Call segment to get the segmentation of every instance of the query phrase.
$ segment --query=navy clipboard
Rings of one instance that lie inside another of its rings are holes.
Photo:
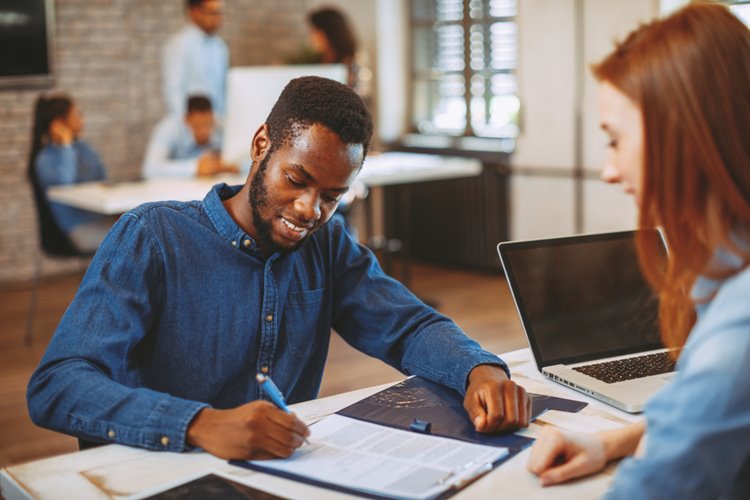
[[[373,423],[416,432],[423,432],[424,423],[429,424],[429,434],[480,444],[507,447],[510,453],[506,460],[527,447],[534,439],[510,433],[480,433],[475,430],[463,407],[463,397],[454,390],[427,380],[421,377],[415,376],[396,384],[336,412],[341,415]],[[589,403],[579,401],[530,393],[532,400],[532,420],[551,409],[575,413],[584,408]]]

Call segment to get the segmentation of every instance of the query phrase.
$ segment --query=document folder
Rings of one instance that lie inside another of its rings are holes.
[[[463,398],[457,392],[419,377],[413,377],[360,401],[312,425],[311,445],[302,445],[289,459],[264,461],[231,461],[236,465],[327,488],[370,498],[396,498],[427,499],[447,497],[529,446],[533,439],[509,432],[488,434],[476,432],[463,407]],[[532,394],[532,417],[538,416],[549,409],[576,412],[587,405],[583,402]]]

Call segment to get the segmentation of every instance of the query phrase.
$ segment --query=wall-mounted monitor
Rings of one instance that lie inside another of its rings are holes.
[[[0,88],[39,87],[51,86],[53,82],[52,60],[54,20],[54,0],[1,0],[0,5],[0,74]]]

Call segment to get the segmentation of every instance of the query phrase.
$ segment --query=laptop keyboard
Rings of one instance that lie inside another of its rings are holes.
[[[653,354],[610,361],[577,367],[573,367],[573,369],[607,383],[612,383],[641,378],[648,376],[672,372],[675,368],[675,363],[670,357],[668,352],[662,352]]]

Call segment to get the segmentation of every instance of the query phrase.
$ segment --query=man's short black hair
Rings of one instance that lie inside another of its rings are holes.
[[[212,105],[210,99],[205,96],[201,95],[193,95],[188,97],[187,103],[187,107],[186,114],[190,114],[194,112],[213,112]]]
[[[272,152],[283,146],[302,130],[316,124],[321,124],[337,134],[345,144],[363,144],[363,158],[367,153],[373,130],[372,118],[362,99],[350,88],[343,84],[330,79],[313,76],[306,76],[291,80],[285,87],[266,120]]]
[[[201,7],[204,2],[204,0],[186,0],[186,7],[188,10],[195,7]]]

